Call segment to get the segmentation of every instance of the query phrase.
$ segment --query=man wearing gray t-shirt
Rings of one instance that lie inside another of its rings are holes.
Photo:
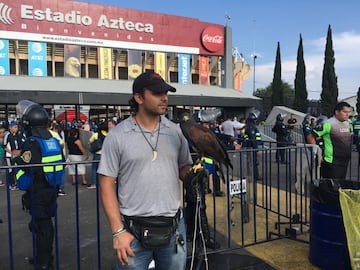
[[[321,171],[320,173],[322,178],[341,179],[345,179],[347,174],[348,164],[351,158],[352,144],[352,138],[353,132],[352,125],[348,122],[351,106],[346,102],[342,101],[342,102],[337,103],[334,109],[334,116],[329,119],[320,125],[316,126],[312,131],[311,136],[309,136],[309,142],[312,144],[316,144],[316,138],[321,137],[324,143],[324,147],[323,160],[321,164]]]
[[[168,103],[168,91],[175,92],[175,88],[167,84],[156,72],[145,72],[137,77],[133,84],[133,96],[129,103],[135,109],[135,114],[120,123],[110,131],[103,145],[101,159],[98,171],[100,175],[100,193],[103,206],[112,230],[113,244],[117,257],[116,269],[146,269],[151,261],[155,259],[156,269],[185,269],[186,263],[186,234],[184,221],[180,207],[180,190],[179,179],[183,179],[193,163],[191,157],[187,141],[181,131],[179,126],[164,117]],[[116,179],[118,184],[118,192],[116,195]]]

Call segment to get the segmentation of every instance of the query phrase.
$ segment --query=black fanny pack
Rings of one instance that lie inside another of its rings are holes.
[[[167,217],[161,216],[149,217],[127,216],[123,215],[123,218],[128,229],[143,245],[146,248],[162,248],[168,246],[171,238],[175,231],[179,223],[181,210],[179,209],[174,217]]]

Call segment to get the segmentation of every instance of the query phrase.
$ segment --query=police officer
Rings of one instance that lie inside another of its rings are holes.
[[[187,227],[186,229],[187,233],[187,240],[192,241],[196,235],[202,233],[203,238],[205,243],[205,246],[212,249],[216,249],[220,248],[220,244],[214,240],[214,239],[211,235],[206,212],[205,192],[207,188],[209,178],[208,171],[204,168],[203,164],[204,160],[200,161],[202,162],[193,167],[186,176],[185,183],[185,199],[186,205],[185,212],[185,216]],[[202,238],[200,235],[197,239]],[[195,219],[199,219],[197,223]],[[194,225],[197,224],[198,228]]]
[[[212,175],[213,184],[214,190],[214,195],[218,197],[224,197],[225,195],[225,193],[220,190],[220,176],[218,172],[219,171],[217,166],[214,161],[214,160],[208,157],[204,157],[203,156],[202,161],[204,164],[205,169],[208,171],[209,176]],[[211,190],[208,186],[208,193],[211,193]]]
[[[257,117],[254,113],[250,113],[247,118],[244,133],[244,145],[242,146],[249,147],[250,147],[254,149],[258,149],[258,146],[263,144],[261,137],[261,135],[258,129],[256,124],[257,122]]]
[[[302,123],[302,127],[304,139],[305,143],[308,144],[310,143],[308,137],[312,135],[310,135],[312,130],[312,129],[310,121],[310,115],[308,114],[306,114]]]
[[[28,261],[36,265],[35,269],[53,269],[53,257],[52,253],[53,247],[54,230],[52,220],[56,210],[57,184],[60,183],[63,171],[63,166],[55,164],[64,161],[60,144],[50,133],[47,128],[49,119],[48,115],[45,109],[40,105],[27,100],[22,100],[17,105],[17,113],[21,120],[25,132],[27,137],[20,155],[15,161],[20,167],[17,169],[16,176],[19,188],[26,191],[22,198],[24,208],[28,210],[32,218],[29,224],[29,228],[32,233],[35,240],[35,244],[33,253],[34,257]],[[21,165],[36,164],[42,163],[54,163],[54,165],[43,166],[21,167]]]
[[[257,117],[254,113],[250,113],[247,118],[245,127],[243,147],[251,148],[257,150],[260,145],[263,145],[263,143],[260,132],[256,125],[257,121]],[[258,163],[258,158],[259,152],[257,151],[256,150],[253,156],[254,158],[254,165],[256,165],[254,179],[259,180],[260,179],[260,175],[258,169],[259,161]]]
[[[324,124],[328,119],[328,117],[324,115],[321,115],[317,118],[315,128],[317,130],[321,130]],[[316,139],[316,143],[320,148],[322,152],[322,156],[324,153],[325,148],[324,144],[324,140],[323,137],[317,137]]]
[[[358,152],[360,152],[360,115],[358,115],[353,123],[353,129],[354,137],[353,141],[355,145]]]
[[[278,162],[281,160],[282,163],[286,163],[285,158],[285,149],[278,149],[284,147],[288,145],[288,129],[286,125],[284,124],[283,119],[284,121],[283,116],[279,113],[276,118],[276,122],[272,130],[276,135],[277,146],[276,155],[276,162]]]

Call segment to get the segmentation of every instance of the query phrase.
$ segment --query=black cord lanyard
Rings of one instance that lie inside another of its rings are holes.
[[[154,148],[148,139],[147,139],[146,135],[145,135],[143,130],[137,120],[136,115],[134,118],[137,125],[138,125],[139,129],[141,132],[141,133],[150,147],[151,147],[153,155],[152,161],[156,160],[157,158],[158,153],[157,151],[157,147],[159,139],[160,129],[160,120],[159,123],[159,127],[158,129],[156,143]]]

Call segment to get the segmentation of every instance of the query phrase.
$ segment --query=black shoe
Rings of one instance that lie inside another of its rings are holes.
[[[63,190],[59,189],[58,194],[57,192],[58,196],[65,196],[66,194]]]

